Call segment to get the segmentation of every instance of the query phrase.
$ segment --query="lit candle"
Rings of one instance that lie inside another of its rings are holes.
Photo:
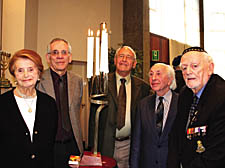
[[[88,30],[87,45],[87,78],[91,78],[93,75],[93,62],[94,46],[94,42],[93,31],[89,29]]]
[[[107,73],[109,72],[108,67],[108,35],[105,23],[104,22],[103,27],[101,41],[101,57],[100,72],[104,72]]]
[[[96,42],[95,40],[96,44],[95,46],[97,47],[95,48],[96,54],[95,52],[96,56],[96,68],[95,75],[100,75],[99,66],[99,60],[100,54],[99,56],[100,52],[99,49],[100,51],[100,36],[99,38],[100,34],[100,31],[99,30],[97,31]]]

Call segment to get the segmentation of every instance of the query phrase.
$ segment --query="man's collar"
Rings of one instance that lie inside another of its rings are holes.
[[[130,82],[131,75],[130,74],[125,77],[120,76],[116,71],[115,73],[117,82],[118,80],[119,82],[121,78],[125,78],[128,84],[129,80]]]
[[[50,72],[52,76],[58,79],[59,77],[60,79],[60,75],[58,74],[50,68]],[[67,72],[61,77],[65,78],[67,76]]]
[[[201,90],[200,88],[200,90],[196,95],[199,99],[202,94],[206,86],[206,83],[202,88]]]
[[[165,94],[162,96],[158,96],[156,93],[156,99],[158,99],[158,97],[164,97],[164,99],[168,101],[172,95],[172,92],[170,88],[169,91]]]

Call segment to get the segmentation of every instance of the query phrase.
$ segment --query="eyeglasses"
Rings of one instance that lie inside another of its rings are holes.
[[[60,52],[58,50],[54,50],[52,51],[48,54],[52,54],[54,56],[58,56]],[[64,56],[65,56],[69,54],[69,52],[65,50],[61,50],[61,55]]]
[[[121,54],[117,56],[118,58],[123,59],[125,58],[129,60],[134,60],[135,59],[134,56]]]

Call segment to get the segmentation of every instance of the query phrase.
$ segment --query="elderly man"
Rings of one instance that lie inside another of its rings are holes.
[[[116,72],[109,74],[108,79],[108,99],[109,103],[107,107],[100,113],[99,130],[99,134],[98,143],[99,151],[104,155],[116,158],[118,168],[128,168],[129,166],[128,159],[129,161],[130,141],[130,133],[131,135],[136,109],[136,105],[141,99],[149,94],[150,88],[148,84],[142,80],[138,78],[131,75],[131,70],[135,68],[136,64],[136,55],[134,51],[131,47],[127,46],[123,46],[117,50],[114,59],[114,63],[116,67]],[[93,146],[94,130],[95,120],[95,113],[92,105],[91,110],[89,124],[89,146]]]
[[[138,105],[135,122],[134,129],[132,133],[131,140],[131,147],[130,168],[166,168],[167,164],[168,144],[168,135],[170,131],[177,112],[177,108],[178,94],[173,91],[176,88],[175,75],[173,68],[168,65],[161,63],[157,63],[150,69],[149,76],[150,85],[152,89],[156,94],[145,97]]]
[[[185,84],[185,83],[182,73],[180,65],[181,57],[181,55],[179,55],[173,59],[172,64],[175,71],[175,75],[177,87],[174,91],[178,93],[179,93],[181,89],[182,89]]]
[[[178,112],[169,139],[168,168],[177,168],[181,166],[184,168],[225,168],[225,93],[225,81],[220,76],[213,74],[214,70],[214,64],[212,59],[205,50],[199,47],[192,47],[184,50],[181,60],[181,66],[183,75],[187,86],[180,94],[178,102]]]
[[[78,76],[67,70],[69,63],[71,63],[72,59],[71,45],[66,40],[59,38],[54,38],[50,43],[47,48],[46,59],[50,66],[50,68],[44,71],[40,82],[37,87],[39,90],[44,92],[55,98],[57,104],[58,110],[58,126],[57,133],[55,141],[55,151],[54,149],[55,157],[55,168],[67,168],[70,155],[79,155],[83,153],[83,148],[81,128],[80,121],[80,109],[83,86],[82,79]]]

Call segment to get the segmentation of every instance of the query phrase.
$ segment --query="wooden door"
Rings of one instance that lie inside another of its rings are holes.
[[[169,64],[169,39],[152,33],[150,33],[150,66],[154,65],[156,63],[160,62],[164,63]],[[156,53],[158,53],[158,56],[157,55]],[[154,56],[155,53],[155,58]],[[158,59],[156,58],[158,57]]]

